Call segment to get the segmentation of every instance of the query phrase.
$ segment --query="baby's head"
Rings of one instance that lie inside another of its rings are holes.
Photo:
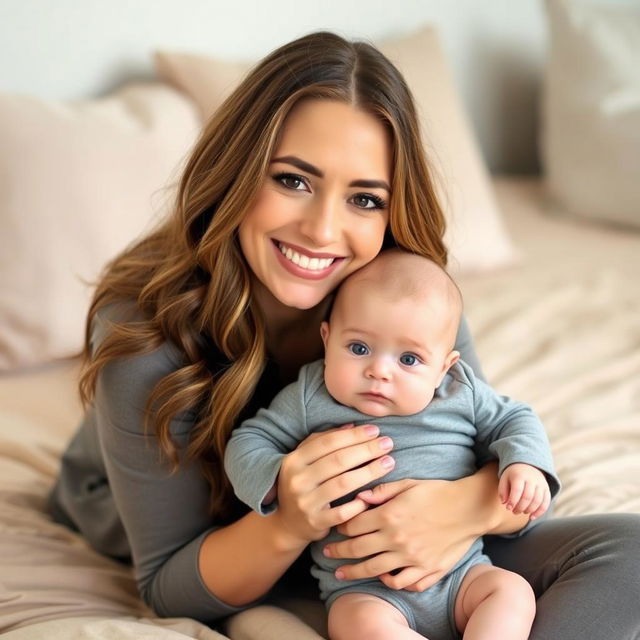
[[[337,293],[329,321],[322,323],[321,332],[325,347],[325,382],[329,392],[335,400],[371,416],[406,415],[416,414],[428,405],[447,371],[459,358],[459,353],[453,350],[462,311],[462,299],[458,288],[442,268],[426,258],[394,249],[380,254],[377,258],[344,281]]]

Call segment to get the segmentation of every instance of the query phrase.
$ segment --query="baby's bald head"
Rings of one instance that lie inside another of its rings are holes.
[[[462,312],[462,296],[457,286],[445,270],[430,259],[397,249],[391,249],[380,254],[371,262],[353,274],[342,284],[337,293],[331,316],[340,312],[341,305],[369,292],[390,301],[411,298],[418,308],[423,307],[429,313],[430,321],[441,326],[444,339],[453,349]]]

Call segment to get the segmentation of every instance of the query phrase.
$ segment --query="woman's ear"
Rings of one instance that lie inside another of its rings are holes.
[[[327,349],[327,345],[329,336],[329,324],[327,321],[323,321],[320,326],[320,332],[323,342],[325,350]]]

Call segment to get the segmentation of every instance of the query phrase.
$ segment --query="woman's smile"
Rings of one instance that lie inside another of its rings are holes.
[[[313,279],[321,279],[330,275],[345,259],[334,254],[312,252],[291,244],[280,242],[274,239],[273,244],[279,261],[288,272],[299,277]]]

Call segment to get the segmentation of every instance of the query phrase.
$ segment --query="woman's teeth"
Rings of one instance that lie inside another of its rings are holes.
[[[282,254],[289,260],[301,268],[311,270],[313,271],[325,269],[333,263],[334,258],[310,258],[307,256],[298,253],[289,247],[279,243],[278,247]]]

